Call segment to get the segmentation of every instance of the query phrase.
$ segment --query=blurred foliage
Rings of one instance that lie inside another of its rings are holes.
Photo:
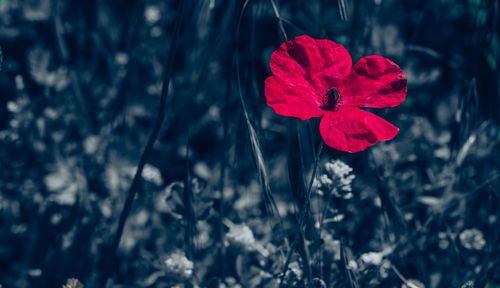
[[[222,282],[227,287],[322,287],[497,287],[500,282],[500,256],[499,123],[500,4],[499,0],[422,1],[404,0],[273,1],[265,0],[244,1],[221,0],[193,1],[189,1],[172,78],[161,134],[142,174],[142,184],[121,242],[111,287],[215,287]],[[113,233],[138,161],[158,111],[165,57],[172,40],[173,23],[183,1],[124,1],[0,0],[0,287],[95,287],[101,268],[103,252]],[[302,178],[310,179],[315,167],[314,155],[320,140],[315,119],[307,123],[278,117],[264,104],[263,81],[270,73],[268,66],[270,54],[283,40],[273,2],[289,38],[303,33],[344,43],[355,59],[375,53],[395,59],[410,79],[408,97],[403,105],[389,111],[374,111],[401,128],[396,139],[355,155],[325,149],[319,162],[310,200],[310,223],[302,241],[297,241],[297,219],[304,200],[293,193],[289,178],[291,134],[298,133]],[[243,95],[250,118],[247,124],[238,94]],[[270,213],[269,190],[280,213]],[[193,201],[185,201],[186,190],[192,191]],[[193,219],[184,217],[192,210]]]

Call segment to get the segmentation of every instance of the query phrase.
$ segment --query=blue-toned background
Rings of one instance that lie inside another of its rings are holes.
[[[283,0],[129,1],[4,0],[0,2],[0,46],[3,57],[0,73],[0,287],[105,287],[173,287],[500,287],[500,187],[499,182],[500,0],[413,1],[409,0],[333,0],[287,1]],[[266,106],[263,85],[269,74],[269,56],[284,40],[281,25],[289,38],[304,34],[343,43],[355,60],[372,53],[390,58],[400,65],[408,77],[408,99],[398,108],[373,111],[401,129],[396,138],[354,155],[325,148],[319,153],[318,119],[307,122],[281,117]],[[144,150],[142,176],[130,187]],[[120,215],[126,220],[122,236],[117,234]],[[154,126],[159,128],[156,141],[150,136]],[[160,105],[162,86],[170,88],[163,93],[164,106]],[[132,205],[122,212],[128,194]],[[160,108],[165,117],[156,120]]]

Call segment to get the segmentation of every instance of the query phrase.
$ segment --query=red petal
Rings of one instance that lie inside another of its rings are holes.
[[[315,101],[315,95],[313,94],[313,90],[308,83],[300,83],[296,84],[288,82],[282,83],[274,76],[269,76],[265,82],[265,95],[267,103],[277,114],[284,116],[296,117],[302,120],[307,120],[314,117],[320,117],[325,112],[320,109]]]
[[[270,66],[273,73],[281,82],[287,81],[292,82],[309,82],[316,90],[316,94],[321,96],[338,82],[338,80],[347,77],[351,71],[352,61],[350,54],[342,45],[326,39],[315,39],[306,35],[302,35],[285,42],[271,55]]]
[[[407,93],[407,80],[405,74],[399,66],[390,60],[381,56],[373,55],[361,58],[354,66],[349,77],[338,87],[339,91],[342,96],[343,106],[352,107],[386,108],[398,106],[404,101]]]
[[[326,144],[332,148],[339,150],[353,153],[361,151],[381,141],[393,139],[398,133],[399,129],[395,126],[381,118],[371,113],[355,108],[342,109],[336,112],[329,112],[325,114],[320,123],[320,132]]]

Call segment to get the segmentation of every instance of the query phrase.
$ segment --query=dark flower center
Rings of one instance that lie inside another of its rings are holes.
[[[336,111],[341,103],[342,98],[338,90],[334,87],[333,87],[324,94],[321,100],[321,103],[320,108],[324,110],[332,111]]]

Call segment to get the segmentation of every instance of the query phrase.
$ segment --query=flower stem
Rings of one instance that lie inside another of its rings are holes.
[[[153,128],[139,161],[135,174],[128,190],[126,199],[119,218],[118,225],[111,244],[104,260],[107,264],[102,267],[104,269],[98,282],[98,287],[105,287],[109,277],[112,276],[112,267],[115,267],[114,262],[117,250],[119,246],[127,219],[130,214],[133,202],[140,184],[143,169],[157,139],[165,116],[165,105],[167,101],[167,97],[169,92],[169,85],[173,72],[173,65],[177,49],[177,44],[181,27],[182,21],[185,15],[186,5],[189,1],[184,1],[181,10],[177,13],[177,17],[175,22],[173,35],[164,68],[165,68],[158,112]]]

